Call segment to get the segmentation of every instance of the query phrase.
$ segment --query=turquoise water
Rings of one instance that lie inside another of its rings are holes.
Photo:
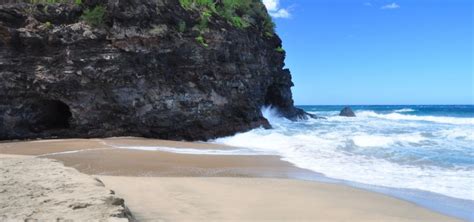
[[[366,138],[355,137],[355,145],[375,147],[379,149],[363,150],[360,154],[388,160],[401,164],[429,167],[440,167],[450,169],[464,169],[472,172],[474,168],[474,105],[420,105],[416,106],[352,106],[353,110],[368,121],[380,121],[380,127],[368,125],[360,130],[374,134]],[[334,117],[343,106],[301,106],[306,111],[323,116]],[[469,192],[467,196],[463,195],[457,196],[461,198],[474,199],[474,192]]]
[[[474,105],[438,106],[401,106],[351,106],[358,117],[353,118],[337,116],[344,106],[299,106],[306,111],[327,118],[304,120],[293,122],[279,116],[278,111],[270,108],[261,109],[263,113],[273,126],[271,130],[258,129],[228,137],[217,139],[216,142],[228,145],[248,148],[258,153],[280,155],[283,160],[290,162],[299,167],[311,170],[329,178],[390,194],[429,207],[433,209],[469,220],[474,220],[474,216],[472,212],[474,200]]]
[[[437,116],[460,117],[467,117],[474,118],[474,105],[356,105],[350,107],[355,111],[373,111],[379,113],[386,114],[395,112],[398,113],[405,113],[410,115],[429,116]],[[310,112],[317,112],[321,113],[328,112],[337,112],[343,109],[345,106],[308,106],[304,105],[298,107]]]

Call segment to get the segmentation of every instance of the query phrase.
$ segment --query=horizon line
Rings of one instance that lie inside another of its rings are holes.
[[[474,102],[473,104],[296,104],[293,106],[474,106]]]

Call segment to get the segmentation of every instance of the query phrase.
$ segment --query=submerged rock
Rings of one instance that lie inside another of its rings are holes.
[[[352,110],[349,106],[345,107],[341,110],[341,111],[339,115],[339,116],[352,117],[356,117],[355,113]]]
[[[267,32],[260,14],[250,19],[253,23],[247,28],[236,28],[221,16],[211,16],[205,30],[196,30],[201,18],[200,13],[182,8],[177,0],[95,0],[84,2],[81,6],[62,4],[12,4],[0,5],[0,140],[29,138],[139,136],[169,139],[202,140],[228,135],[261,126],[269,127],[269,123],[260,112],[262,106],[273,105],[288,119],[306,118],[306,113],[294,107],[291,92],[292,83],[290,71],[284,68],[285,53],[274,49],[282,46],[278,35]],[[94,28],[80,20],[84,10],[99,3],[106,8],[102,26]],[[200,35],[206,42],[197,41]]]

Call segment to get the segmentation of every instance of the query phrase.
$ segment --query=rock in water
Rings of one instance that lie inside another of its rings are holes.
[[[349,106],[345,107],[341,110],[341,111],[339,115],[339,116],[352,117],[356,117],[355,113],[352,110]]]
[[[168,139],[203,140],[223,136],[269,124],[260,112],[261,106],[270,105],[277,108],[286,117],[292,119],[307,116],[303,111],[294,107],[291,92],[292,82],[289,70],[284,68],[285,52],[277,49],[282,46],[280,38],[269,29],[265,8],[260,1],[253,1],[251,10],[261,10],[265,13],[252,13],[252,17],[246,17],[249,27],[236,27],[222,16],[213,15],[203,29],[199,31],[201,15],[196,8],[184,9],[177,0],[86,0],[81,5],[67,4],[0,4],[0,140],[29,138],[139,136]],[[99,5],[106,10],[103,16],[95,15],[93,23],[87,21],[83,15],[86,11],[100,14],[100,10],[93,11]]]

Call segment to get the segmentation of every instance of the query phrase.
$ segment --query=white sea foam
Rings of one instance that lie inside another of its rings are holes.
[[[362,117],[372,117],[384,119],[394,120],[398,120],[421,121],[428,121],[432,122],[449,124],[470,125],[474,125],[474,118],[461,118],[455,117],[433,116],[425,116],[407,115],[398,113],[380,114],[376,113],[372,111],[363,111],[357,113],[357,116]]]
[[[474,175],[473,168],[464,166],[458,167],[444,166],[435,162],[437,158],[454,158],[455,162],[474,154],[472,146],[472,125],[466,124],[465,119],[459,120],[453,117],[406,117],[406,115],[379,114],[369,111],[359,112],[357,118],[351,118],[332,116],[325,120],[312,120],[296,122],[291,122],[281,118],[275,111],[265,109],[263,113],[275,128],[270,130],[258,129],[228,137],[216,139],[215,142],[233,146],[249,148],[267,153],[279,154],[283,159],[303,168],[309,169],[323,174],[329,177],[369,184],[389,187],[415,189],[429,191],[457,198],[474,200]],[[451,146],[457,147],[456,153],[436,154],[437,151],[444,152]],[[426,151],[430,155],[419,155]]]
[[[395,145],[397,143],[407,144],[408,143],[418,143],[427,138],[425,138],[418,133],[414,134],[405,134],[386,136],[388,135],[366,135],[368,134],[358,135],[352,137],[354,144],[360,147],[386,147]]]
[[[451,139],[458,139],[465,140],[473,142],[473,147],[474,145],[474,128],[458,128],[460,127],[457,128],[447,129],[439,131],[437,135],[438,136]]]
[[[408,108],[404,108],[402,109],[394,110],[394,112],[400,113],[409,112],[413,112],[416,110]]]
[[[60,155],[76,153],[82,152],[93,151],[108,149],[111,149],[109,148],[90,148],[88,149],[83,149],[77,150],[65,151],[59,152],[49,153],[38,155],[38,157],[49,156],[56,155]]]
[[[208,155],[269,155],[269,153],[262,152],[260,151],[242,148],[230,149],[205,149],[183,148],[179,148],[159,146],[122,146],[112,145],[108,144],[114,148],[127,149],[141,150],[150,151],[159,151],[175,153],[182,154]]]

